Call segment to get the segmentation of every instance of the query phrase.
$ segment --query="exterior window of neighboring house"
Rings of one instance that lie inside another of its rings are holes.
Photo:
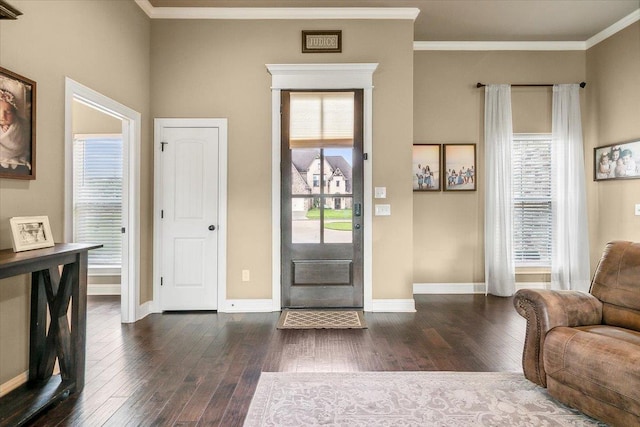
[[[121,240],[122,214],[122,139],[120,135],[83,135],[74,137],[73,158],[74,181],[73,186],[73,238],[75,242],[97,243],[104,245],[100,249],[89,251],[89,267],[103,269],[117,269],[121,268],[122,250]]]
[[[313,175],[313,187],[318,188],[320,184],[320,176],[318,175]]]
[[[514,229],[513,234],[514,239],[513,243],[515,262],[516,267],[551,267],[552,221],[551,152],[551,134],[514,134],[512,150],[512,178]]]
[[[339,189],[340,185],[340,180],[336,179],[336,187],[338,187]]]

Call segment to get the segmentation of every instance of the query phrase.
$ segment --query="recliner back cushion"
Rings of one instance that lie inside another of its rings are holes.
[[[590,293],[603,302],[603,323],[610,325],[622,327],[640,331],[640,243],[621,241],[615,241],[607,244],[592,281]]]

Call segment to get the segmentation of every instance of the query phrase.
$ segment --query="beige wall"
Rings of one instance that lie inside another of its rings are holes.
[[[272,255],[271,250],[271,77],[264,64],[320,62],[379,62],[379,69],[374,73],[373,174],[373,185],[387,187],[388,201],[392,206],[392,216],[375,218],[373,226],[374,252],[374,298],[412,298],[412,199],[410,171],[404,166],[411,162],[413,90],[413,22],[407,21],[159,21],[152,22],[152,112],[154,117],[225,117],[229,119],[228,229],[227,298],[271,298]],[[343,31],[343,54],[301,54],[300,41],[302,29],[335,29]],[[251,283],[240,282],[243,268],[251,271]]]
[[[416,193],[413,197],[414,222],[413,231],[414,246],[413,255],[414,283],[475,283],[484,281],[484,159],[484,118],[484,90],[476,88],[476,83],[573,83],[585,80],[585,52],[545,52],[496,51],[488,52],[452,51],[416,51],[414,57],[414,138],[416,142],[443,143],[477,143],[478,192],[446,192]],[[526,133],[551,132],[551,88],[512,88],[513,132]],[[547,281],[549,275],[535,275],[530,277],[518,277],[519,281]]]
[[[24,13],[15,21],[0,21],[0,66],[37,81],[37,179],[33,181],[0,179],[0,248],[11,247],[8,223],[9,217],[23,215],[48,215],[56,243],[63,240],[64,166],[64,99],[65,77],[69,77],[141,113],[143,117],[142,142],[142,193],[141,208],[143,217],[151,218],[151,148],[149,144],[149,56],[150,20],[133,1],[62,1],[12,0],[11,4]],[[21,277],[0,281],[0,384],[25,371],[28,349],[28,301],[27,278]],[[142,253],[150,254],[150,223],[142,229],[143,241],[141,247]],[[143,266],[143,281],[149,282],[150,264],[146,256]],[[141,301],[149,300],[149,292],[142,292]]]
[[[640,216],[634,216],[634,205],[640,203],[640,180],[626,180],[593,182],[593,149],[600,146],[640,140],[640,21],[595,46],[587,51],[587,88],[589,117],[585,132],[585,154],[589,168],[587,174],[587,185],[590,202],[590,220],[591,258],[593,271],[607,241],[622,240],[640,241]]]

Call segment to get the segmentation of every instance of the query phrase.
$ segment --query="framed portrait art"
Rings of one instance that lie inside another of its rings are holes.
[[[443,159],[444,191],[475,191],[477,187],[476,144],[443,144]]]
[[[54,242],[50,226],[48,216],[31,216],[29,217],[14,217],[10,218],[10,226],[12,235],[13,251],[17,252],[54,246]]]
[[[441,149],[441,144],[413,144],[413,159],[412,163],[413,173],[413,191],[419,192],[434,191],[441,191],[440,161]]]
[[[0,178],[7,178],[33,180],[36,176],[36,152],[36,82],[0,67]]]
[[[594,148],[594,181],[614,180],[625,179],[635,179],[640,178],[640,140],[630,142],[615,144]]]

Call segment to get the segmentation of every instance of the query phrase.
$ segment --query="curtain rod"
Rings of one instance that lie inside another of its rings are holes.
[[[516,87],[551,87],[555,85],[553,84],[512,84],[509,86]],[[478,88],[487,86],[486,85],[486,84],[478,82],[476,86]],[[586,82],[582,82],[578,85],[582,88],[586,87]]]

